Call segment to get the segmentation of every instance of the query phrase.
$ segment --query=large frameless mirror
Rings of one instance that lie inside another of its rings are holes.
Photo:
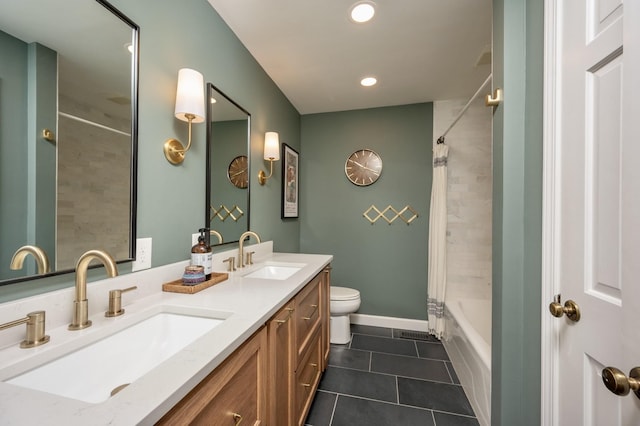
[[[0,161],[0,285],[51,275],[71,272],[81,254],[90,249],[104,249],[119,262],[133,260],[135,244],[138,48],[139,27],[103,0],[8,0],[3,2],[0,17]],[[11,265],[15,253],[24,246],[22,266]],[[50,263],[47,271],[35,260],[42,251]]]
[[[249,229],[249,193],[250,169],[249,158],[250,114],[212,84],[207,83],[207,106],[207,166],[206,181],[207,203],[206,226],[212,230],[210,244],[214,245],[238,242],[240,235]]]

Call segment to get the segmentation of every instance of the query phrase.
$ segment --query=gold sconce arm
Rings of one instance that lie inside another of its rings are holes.
[[[270,163],[270,172],[268,176],[266,174],[263,170],[260,170],[258,176],[258,181],[260,185],[264,185],[268,179],[272,177],[273,173],[273,163],[275,160],[271,158],[267,159]]]
[[[165,156],[170,163],[175,164],[179,164],[184,161],[185,153],[190,149],[192,140],[192,122],[196,115],[190,114],[185,114],[188,120],[188,143],[185,148],[180,141],[176,139],[172,138],[168,139],[164,144],[163,148]]]

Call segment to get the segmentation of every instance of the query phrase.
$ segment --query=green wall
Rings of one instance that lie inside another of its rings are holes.
[[[27,193],[27,169],[23,167],[14,167],[15,164],[27,164],[27,117],[28,107],[27,98],[28,66],[27,45],[22,41],[0,31],[0,50],[4,58],[0,62],[0,200],[16,198],[16,203],[0,203],[0,227],[2,231],[0,249],[0,263],[3,267],[3,277],[8,268],[13,252],[10,247],[17,248],[24,244],[27,226],[27,218],[25,214],[27,207],[27,199],[18,195]],[[14,277],[20,276],[24,271],[12,271],[6,273]]]
[[[432,175],[433,106],[431,102],[411,105],[309,115],[302,116],[302,154],[300,158],[300,184],[301,252],[333,254],[332,284],[360,289],[362,304],[358,313],[426,320],[427,257],[429,204]],[[344,171],[346,159],[354,150],[368,148],[377,152],[383,159],[383,171],[379,180],[370,187],[358,187],[347,180]],[[381,210],[390,205],[399,210],[409,205],[420,215],[409,226],[399,219],[390,224],[381,219],[373,225],[362,215],[372,204]]]
[[[540,425],[540,358],[541,266],[542,146],[543,6],[538,0],[494,0],[494,54],[494,69],[493,86],[504,88],[504,102],[495,111],[493,128],[494,134],[493,245],[493,326],[492,351],[492,425]]]
[[[38,43],[27,43],[0,31],[0,50],[2,57],[0,64],[0,200],[5,200],[0,206],[0,227],[2,231],[0,249],[0,280],[30,275],[36,273],[36,265],[32,259],[28,259],[21,270],[11,271],[8,266],[15,250],[26,244],[34,244],[51,254],[55,252],[55,166],[56,152],[55,145],[44,140],[41,135],[42,129],[56,130],[56,89],[55,84],[57,72],[57,53]],[[54,264],[55,258],[50,254],[49,261]]]

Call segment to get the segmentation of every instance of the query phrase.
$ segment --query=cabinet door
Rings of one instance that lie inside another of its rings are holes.
[[[295,376],[295,406],[298,425],[303,425],[307,415],[320,379],[321,371],[321,362],[322,354],[320,328],[316,328],[316,331],[312,335],[310,343],[297,368]]]
[[[269,393],[268,397],[270,425],[279,426],[293,425],[294,417],[293,408],[293,391],[295,348],[294,319],[293,321],[294,302],[290,301],[268,322],[269,356]]]
[[[256,426],[266,424],[266,402],[267,332],[264,327],[247,341],[218,367],[157,423],[161,425],[185,425],[230,426],[239,424]]]
[[[296,341],[297,353],[297,359],[300,360],[303,353],[309,345],[311,341],[312,334],[320,324],[320,284],[322,273],[314,278],[295,298],[296,305],[295,316]]]

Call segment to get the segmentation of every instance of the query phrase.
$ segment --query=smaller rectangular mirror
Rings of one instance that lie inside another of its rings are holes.
[[[212,84],[208,82],[207,87],[207,139],[206,204],[207,208],[205,226],[220,234],[222,241],[221,243],[215,235],[211,235],[210,244],[215,245],[238,242],[240,235],[249,229],[250,201],[249,197],[250,169],[250,114],[244,109]]]

